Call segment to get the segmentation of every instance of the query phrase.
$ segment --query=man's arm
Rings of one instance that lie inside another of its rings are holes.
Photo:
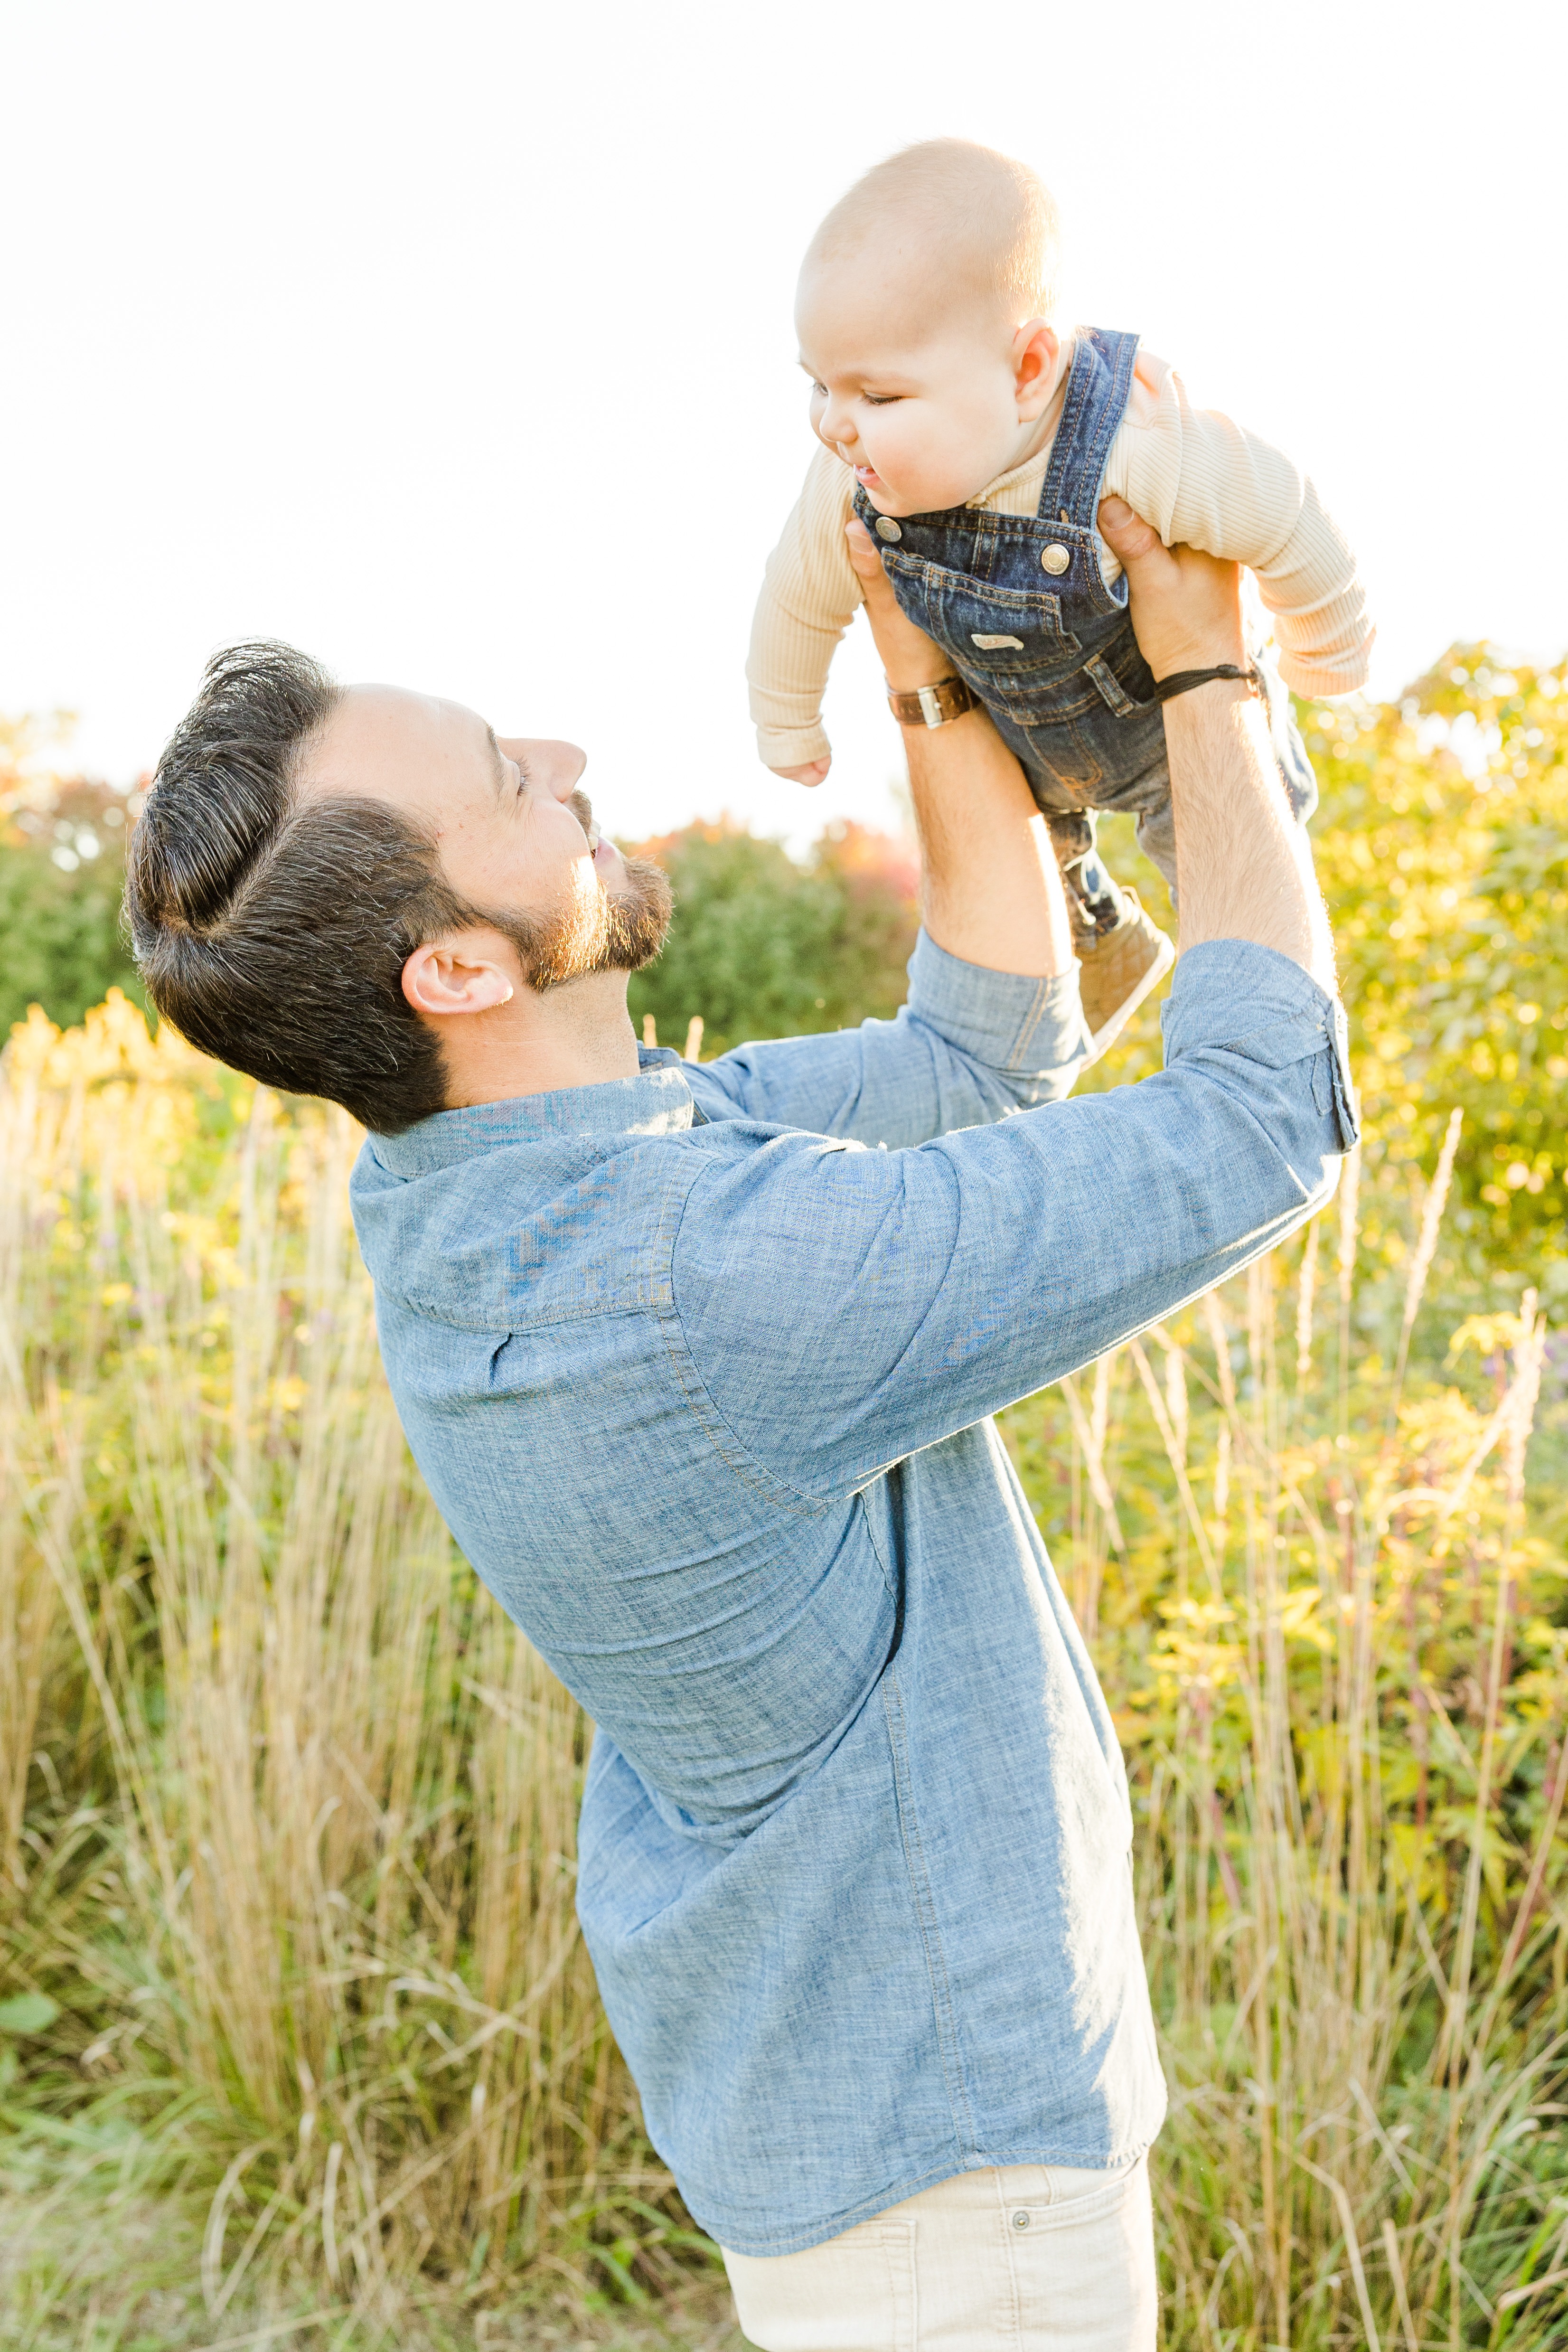
[[[672,1263],[673,1304],[695,1376],[733,1440],[772,1475],[813,1497],[847,1494],[891,1464],[1047,1385],[1239,1271],[1285,1237],[1329,1197],[1355,1129],[1336,1010],[1297,962],[1251,944],[1225,940],[1196,947],[1179,965],[1164,1016],[1169,1067],[1138,1084],[1039,1108],[887,1154],[795,1133],[711,1160],[686,1197]]]
[[[768,1122],[898,1147],[1065,1096],[1086,1053],[1069,922],[1056,857],[1019,764],[979,709],[936,730],[904,729],[915,822],[922,852],[924,939],[912,963],[910,1003],[898,1021],[822,1036],[748,1045],[705,1067],[694,1091]],[[891,689],[908,692],[948,675],[945,656],[902,614],[868,531],[854,520],[845,541]]]
[[[801,1135],[712,1166],[688,1195],[674,1262],[674,1301],[699,1375],[731,1435],[775,1474],[811,1496],[851,1491],[883,1467],[1050,1382],[1232,1274],[1281,1239],[1328,1197],[1356,1130],[1325,912],[1298,830],[1289,823],[1266,736],[1238,690],[1215,684],[1167,707],[1184,950],[1164,1017],[1168,1066],[1143,1083],[1089,1099],[1061,1102],[895,1155],[848,1150]],[[1121,540],[1140,638],[1157,677],[1239,657],[1234,571],[1165,549],[1129,515],[1109,511],[1101,527]]]
[[[1019,762],[1000,740],[985,712],[977,709],[936,730],[912,727],[903,730],[923,866],[923,908],[926,930],[948,954],[991,971],[1045,978],[1071,973],[1074,959],[1060,871],[1043,817],[1035,805]],[[910,692],[952,675],[946,655],[902,613],[869,533],[858,520],[849,528],[850,551],[891,692]]]
[[[953,1130],[987,1124],[1019,1109],[1060,1099],[1070,1091],[1087,1053],[1075,971],[1049,979],[1003,975],[948,957],[923,930],[911,961],[909,999],[894,1021],[867,1020],[854,1029],[744,1045],[686,1073],[697,1108],[709,1118],[742,1115],[759,1123],[901,1150]]]
[[[1332,936],[1306,835],[1290,817],[1270,743],[1265,705],[1239,682],[1218,680],[1174,698],[1164,706],[1176,843],[1179,954],[1210,940],[1241,940],[1271,948],[1301,965],[1329,995],[1336,989]],[[1238,568],[1188,548],[1167,549],[1124,500],[1112,497],[1099,507],[1099,527],[1124,567],[1135,635],[1155,678],[1221,665],[1246,667]]]

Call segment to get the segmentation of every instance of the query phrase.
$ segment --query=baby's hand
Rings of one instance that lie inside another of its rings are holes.
[[[831,770],[831,754],[798,766],[774,769],[772,772],[788,781],[813,787],[822,782]]]

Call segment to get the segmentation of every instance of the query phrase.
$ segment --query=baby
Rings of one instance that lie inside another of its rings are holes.
[[[747,665],[761,759],[781,776],[812,785],[827,775],[831,754],[819,713],[832,652],[862,598],[844,535],[852,516],[873,530],[901,606],[948,655],[955,680],[901,719],[938,725],[979,700],[1021,762],[1068,883],[1092,1054],[1103,1052],[1172,961],[1171,942],[1096,855],[1095,810],[1135,812],[1138,841],[1174,889],[1175,852],[1161,698],[1134,641],[1119,564],[1095,529],[1100,499],[1119,494],[1164,537],[1252,567],[1281,650],[1276,668],[1258,615],[1250,654],[1290,806],[1303,823],[1316,803],[1316,785],[1281,680],[1316,698],[1363,685],[1373,635],[1353,555],[1308,481],[1286,457],[1218,413],[1192,408],[1179,376],[1129,333],[1054,324],[1057,226],[1051,196],[1028,167],[983,147],[943,138],[904,149],[868,173],[829,214],[810,244],[800,279],[796,317],[819,450],[766,572]]]

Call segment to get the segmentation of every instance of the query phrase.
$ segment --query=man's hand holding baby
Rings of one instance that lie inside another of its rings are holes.
[[[1183,671],[1228,664],[1244,668],[1248,663],[1240,599],[1240,568],[1188,546],[1166,547],[1153,528],[1123,499],[1113,496],[1102,499],[1097,511],[1098,529],[1122,565],[1127,580],[1132,615],[1140,650],[1157,681]]]

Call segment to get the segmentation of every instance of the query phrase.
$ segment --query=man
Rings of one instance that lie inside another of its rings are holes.
[[[570,746],[497,740],[471,712],[382,688],[337,689],[301,657],[265,647],[222,657],[163,758],[132,846],[129,891],[138,951],[160,1009],[209,1050],[281,1086],[334,1096],[371,1126],[353,1186],[390,1380],[415,1455],[467,1557],[598,1723],[580,1826],[579,1907],[610,2017],[640,2088],[650,2134],[726,2255],[743,2326],[764,2349],[1042,2344],[1087,2352],[1153,2346],[1155,2309],[1146,2158],[1165,2102],[1134,1924],[1126,1784],[1104,1702],[989,1416],[1235,1271],[1322,1204],[1354,1131],[1326,918],[1246,680],[1235,572],[1158,541],[1117,500],[1101,520],[1127,572],[1139,640],[1156,677],[1231,668],[1166,703],[1182,911],[1164,1072],[1134,1088],[1068,1103],[1083,1039],[1058,868],[1019,770],[978,710],[906,734],[925,897],[906,1011],[855,1032],[749,1046],[700,1068],[635,1045],[624,971],[657,950],[667,897],[594,834]],[[894,695],[938,685],[941,656],[898,613],[864,531],[854,554]]]

